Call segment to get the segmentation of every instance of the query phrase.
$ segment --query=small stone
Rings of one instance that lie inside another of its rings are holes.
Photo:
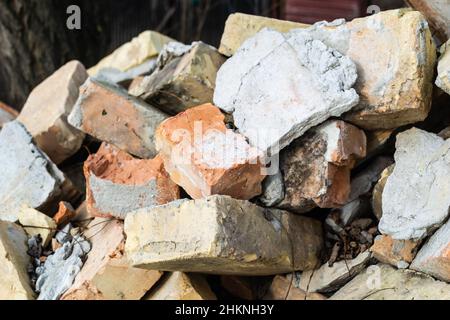
[[[155,137],[157,148],[164,161],[164,165],[172,180],[184,189],[192,198],[196,199],[215,194],[229,195],[237,199],[250,199],[262,193],[261,183],[265,176],[265,169],[258,159],[260,155],[257,149],[250,146],[242,135],[236,133],[226,127],[224,122],[225,118],[218,108],[210,104],[205,104],[188,110],[163,122],[156,131]]]
[[[284,276],[278,275],[275,276],[269,289],[267,293],[264,298],[264,300],[326,300],[326,297],[318,293],[310,292],[306,293],[305,291],[298,288],[294,285],[293,281]]]
[[[40,234],[42,241],[42,246],[45,248],[49,244],[51,239],[55,233],[57,228],[57,225],[53,219],[42,213],[34,209],[24,206],[26,207],[22,207],[18,215],[19,222],[23,227],[27,234],[31,237]]]
[[[129,153],[142,158],[151,158],[155,156],[156,152],[153,138],[156,127],[168,116],[159,110],[129,95],[126,90],[117,86],[90,77],[80,88],[80,95],[77,102],[68,118],[70,124],[79,129],[98,139],[112,144]]]
[[[144,300],[216,300],[217,298],[210,288],[203,276],[195,274],[188,274],[180,272],[173,272],[163,279],[161,283],[153,290],[149,294]]]
[[[407,0],[408,4],[416,10],[421,12],[427,19],[431,26],[433,30],[433,35],[437,36],[442,42],[450,38],[450,3],[445,0]]]
[[[103,68],[113,68],[122,71],[126,71],[132,68],[140,65],[150,59],[158,56],[164,45],[174,40],[157,32],[148,30],[141,33],[129,42],[124,44],[108,56],[104,58],[95,66],[88,70],[89,75],[94,76]]]
[[[388,265],[378,264],[380,265],[370,266],[366,271],[362,272],[333,295],[329,300],[446,300],[450,299],[450,284],[435,280],[431,277],[410,270],[396,269]]]
[[[47,257],[46,261],[42,267],[38,267],[36,271],[39,276],[36,283],[36,291],[39,293],[38,300],[58,300],[65,291],[70,288],[76,276],[81,270],[85,256],[89,251],[91,247],[89,242],[81,236],[77,236],[70,241],[64,243],[63,246],[56,250],[54,254]]]
[[[178,57],[173,58],[159,70],[144,79],[139,86],[130,91],[132,95],[139,97],[169,114],[176,114],[198,105],[211,102],[213,97],[217,72],[226,59],[219,54],[215,48],[201,42],[194,42],[187,53]]]
[[[421,249],[413,261],[410,267],[412,269],[426,273],[438,279],[448,282],[450,282],[450,221],[447,221],[447,223],[434,233]]]
[[[275,154],[308,130],[333,116],[339,116],[357,104],[359,100],[358,95],[353,88],[357,77],[356,66],[349,58],[328,47],[320,41],[314,39],[300,28],[285,34],[269,29],[263,29],[253,37],[245,41],[235,55],[224,63],[217,75],[214,103],[225,112],[233,114],[234,122],[239,131],[249,139],[250,144],[269,154]]]
[[[31,92],[17,119],[24,125],[32,136],[37,146],[47,154],[57,165],[77,152],[81,146],[85,136],[84,133],[78,130],[67,123],[67,117],[71,111],[77,100],[79,92],[79,88],[86,80],[88,76],[84,67],[79,61],[71,61],[63,66],[40,84]]]
[[[36,296],[31,287],[30,280],[27,272],[27,268],[31,261],[30,257],[27,253],[28,249],[27,240],[27,236],[24,230],[19,226],[13,223],[4,221],[0,221],[0,266],[1,270],[0,283],[0,300],[32,300]]]
[[[438,67],[438,74],[435,84],[440,88],[448,94],[450,95],[450,39],[447,43],[442,46],[440,50],[441,52],[441,56],[439,60]]]
[[[57,167],[39,148],[35,146],[30,135],[22,124],[16,120],[5,124],[0,133],[0,167],[4,169],[0,177],[0,219],[13,221],[17,221],[17,215],[23,204],[50,215],[56,211],[55,208],[60,200],[70,200],[78,195],[71,183]]]
[[[366,140],[364,132],[351,125],[339,120],[331,120],[311,130],[303,136],[295,141],[280,154],[280,168],[283,174],[285,190],[285,198],[276,206],[281,208],[299,213],[307,212],[317,206],[324,208],[331,208],[340,207],[347,203],[350,192],[350,172],[356,160],[365,156]]]
[[[127,236],[126,252],[135,267],[168,271],[199,272],[227,275],[268,275],[315,268],[318,263],[318,258],[323,244],[321,223],[313,219],[291,214],[285,211],[261,208],[247,201],[237,200],[227,196],[212,196],[198,200],[172,202],[167,205],[141,210],[128,214],[125,220],[125,232]]]
[[[436,48],[428,24],[421,13],[407,9],[401,9],[381,12],[364,18],[358,18],[346,23],[343,18],[330,23],[320,22],[302,32],[308,32],[311,37],[321,41],[326,45],[349,57],[356,64],[359,74],[355,87],[360,96],[359,104],[348,113],[344,114],[344,119],[364,129],[372,130],[383,129],[390,129],[424,120],[427,116],[431,107],[433,82],[436,59]]]
[[[377,183],[373,189],[372,194],[372,208],[374,215],[378,218],[376,219],[380,220],[382,216],[382,196],[385,185],[388,178],[392,173],[394,169],[395,165],[393,164],[383,170],[381,174],[380,178]]]
[[[251,15],[240,13],[235,13],[229,15],[226,21],[224,32],[222,36],[220,45],[219,52],[226,56],[232,56],[247,39],[252,37],[264,28],[269,28],[281,32],[287,32],[296,28],[305,28],[309,25],[288,21],[275,19],[259,16]]]
[[[450,156],[450,140],[444,140],[435,134],[426,132],[416,128],[412,128],[397,135],[395,158],[395,166],[392,173],[387,179],[382,196],[382,215],[379,226],[380,233],[389,235],[398,240],[420,240],[441,225],[447,219],[450,205],[450,199],[448,195],[450,191],[450,181],[447,177],[450,173],[450,168],[448,164]]]
[[[113,217],[124,219],[127,213],[142,208],[165,204],[180,197],[180,191],[178,186],[170,180],[168,173],[165,171],[162,159],[158,156],[153,159],[137,159],[113,146],[103,143],[97,153],[89,156],[85,162],[84,169],[87,186],[87,209],[92,216]]]
[[[116,220],[97,218],[88,225],[84,236],[90,240],[92,244],[92,248],[89,253],[83,267],[76,277],[74,283],[61,298],[63,300],[138,300],[143,297],[148,290],[158,281],[163,272],[133,268],[129,263],[123,251],[125,240],[123,232],[123,222]]]
[[[284,183],[283,175],[279,169],[278,169],[275,174],[269,175],[265,178],[262,184],[262,189],[263,191],[261,195],[258,199],[264,206],[270,207],[274,206],[283,200],[285,196]]]
[[[299,286],[299,288],[307,292],[314,292],[329,293],[337,290],[362,271],[363,271],[370,261],[371,257],[370,252],[366,251],[366,252],[361,253],[355,258],[351,260],[345,260],[336,262],[330,267],[328,263],[322,265],[319,269],[315,270],[304,271],[301,275]]]
[[[5,123],[12,121],[18,116],[18,112],[12,108],[5,104],[0,101],[0,129],[2,128]]]
[[[54,215],[53,219],[59,227],[60,226],[64,225],[72,220],[76,215],[75,209],[73,207],[70,203],[63,201],[62,200],[59,204],[59,209],[55,216]]]

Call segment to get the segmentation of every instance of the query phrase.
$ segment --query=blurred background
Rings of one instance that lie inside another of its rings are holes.
[[[385,10],[402,7],[407,4],[402,0],[220,0],[0,0],[0,100],[20,111],[31,89],[66,62],[72,59],[81,60],[88,68],[119,46],[145,30],[156,30],[182,42],[188,43],[199,39],[214,46],[218,46],[227,16],[235,12],[240,12],[307,23],[342,18],[349,20],[374,13],[378,10]],[[81,30],[70,30],[66,27],[67,7],[74,4],[81,8]]]

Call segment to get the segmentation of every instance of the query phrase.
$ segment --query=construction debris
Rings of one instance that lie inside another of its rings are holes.
[[[107,68],[111,69],[112,68],[123,72],[127,71],[144,63],[149,60],[154,59],[158,56],[159,52],[163,49],[164,45],[174,40],[166,36],[154,31],[144,31],[135,38],[134,38],[129,42],[116,49],[113,53],[103,59],[95,66],[88,70],[89,75],[94,76],[103,69]]]
[[[103,144],[96,154],[89,156],[84,165],[84,169],[87,187],[86,202],[89,213],[94,216],[113,217],[124,219],[127,213],[139,209],[164,204],[179,198],[179,187],[169,179],[169,175],[165,171],[161,157],[158,156],[153,159],[137,159],[115,147],[107,144]]]
[[[144,158],[151,158],[156,155],[156,151],[154,143],[154,132],[159,124],[169,116],[159,110],[129,95],[125,89],[119,87],[94,78],[90,78],[80,87],[80,95],[68,119],[71,125],[100,140],[110,143],[131,154]]]
[[[17,119],[27,128],[28,132],[32,135],[36,145],[48,155],[52,161],[58,164],[76,153],[80,147],[85,137],[84,133],[78,130],[67,123],[67,118],[74,105],[78,98],[79,88],[86,80],[88,76],[84,67],[79,61],[71,61],[59,69],[52,75],[34,89],[30,94]]]
[[[247,40],[231,58],[224,63],[217,75],[214,97],[215,104],[224,111],[233,114],[234,122],[240,133],[247,137],[250,143],[264,152],[275,154],[308,130],[333,116],[338,116],[354,107],[359,102],[358,93],[352,88],[357,78],[356,66],[350,59],[315,39],[300,28],[285,34],[269,29],[264,29],[253,37]]]
[[[19,226],[13,223],[4,221],[0,221],[0,264],[2,272],[2,276],[0,278],[0,300],[30,300],[35,298],[35,294],[31,287],[31,283],[27,273],[27,267],[30,262],[30,257],[27,253],[28,249],[27,242],[27,236],[24,230]]]
[[[237,199],[250,199],[262,193],[261,183],[265,176],[264,169],[259,160],[260,154],[257,149],[250,146],[242,135],[238,134],[227,128],[224,122],[225,118],[218,108],[210,104],[205,104],[188,110],[166,120],[159,127],[155,136],[157,148],[164,161],[164,165],[172,180],[183,188],[192,198],[196,199],[215,194],[229,195]]]
[[[341,121],[331,120],[311,130],[306,134],[292,143],[287,149],[283,150],[280,156],[280,168],[283,174],[285,193],[284,199],[276,206],[284,209],[302,213],[307,212],[316,206],[323,208],[330,208],[339,207],[347,203],[350,192],[350,172],[356,160],[365,156],[366,152],[366,138],[364,132],[353,126]]]
[[[426,275],[409,270],[396,269],[390,266],[381,264],[370,267],[356,277],[332,296],[330,300],[446,300],[450,299],[450,284],[436,280]]]
[[[176,114],[198,105],[211,102],[213,97],[217,72],[225,60],[217,51],[214,47],[208,45],[201,42],[197,42],[192,44],[188,51],[178,57],[171,56],[172,58],[165,57],[165,64],[162,69],[155,72],[141,81],[139,85],[132,89],[130,93],[135,96],[141,98],[150,104],[159,108],[169,114]]]
[[[0,219],[5,220],[16,221],[20,208],[25,205],[46,213],[50,213],[61,199],[65,199],[69,200],[75,197],[77,193],[73,188],[72,184],[66,179],[64,175],[48,157],[39,148],[35,146],[30,135],[22,124],[16,120],[6,124],[0,132],[0,167],[5,168],[2,173],[0,180]]]
[[[450,190],[450,181],[446,178],[450,171],[447,159],[450,155],[450,140],[444,140],[437,135],[413,128],[397,135],[395,158],[395,166],[391,175],[387,178],[382,197],[382,215],[379,226],[380,231],[384,234],[391,235],[394,239],[405,240],[419,240],[427,236],[444,222],[448,216],[450,204],[450,199],[445,191]]]
[[[321,223],[312,219],[291,214],[285,211],[261,208],[247,201],[237,200],[227,196],[211,196],[200,200],[172,202],[168,205],[139,210],[128,214],[125,220],[125,232],[127,236],[126,251],[134,266],[138,267],[168,271],[201,272],[220,274],[251,275],[267,275],[314,268],[318,262],[318,256],[322,248]],[[301,243],[301,247],[294,245]]]
[[[130,265],[123,251],[123,247],[125,242],[125,237],[123,233],[123,222],[116,220],[96,218],[87,226],[88,230],[83,234],[92,243],[92,247],[87,256],[87,259],[82,269],[77,275],[73,284],[62,297],[62,300],[136,300],[142,298],[151,287],[158,281],[163,272],[134,268]]]
[[[270,18],[239,13],[233,13],[235,14],[230,14],[226,22],[224,32],[222,36],[220,45],[219,52],[226,56],[232,56],[242,45],[247,39],[252,37],[264,28],[269,28],[283,33],[298,28],[305,28],[309,25],[294,22],[274,19]]]

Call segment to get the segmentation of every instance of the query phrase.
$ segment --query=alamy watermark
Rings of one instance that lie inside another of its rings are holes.
[[[69,30],[80,30],[81,28],[81,8],[77,5],[71,5],[67,7],[66,12],[69,15],[66,21],[66,25]]]

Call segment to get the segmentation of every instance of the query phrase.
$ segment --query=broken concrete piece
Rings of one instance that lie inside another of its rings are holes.
[[[410,267],[412,269],[426,273],[438,279],[448,282],[450,282],[450,221],[449,221],[434,233],[421,249],[413,261]]]
[[[396,269],[388,265],[379,264],[375,266],[371,266],[360,274],[333,295],[329,300],[446,300],[450,299],[450,284],[435,280],[431,277],[410,270]]]
[[[87,186],[87,209],[93,216],[113,217],[124,219],[127,213],[142,208],[165,204],[180,198],[180,191],[178,186],[170,180],[168,173],[165,171],[162,159],[158,156],[153,159],[137,159],[115,147],[104,143],[97,152],[96,154],[90,155],[84,164],[84,169]]]
[[[67,123],[67,118],[78,98],[79,88],[86,80],[88,76],[84,67],[79,61],[71,61],[59,69],[35,88],[30,94],[17,119],[23,123],[33,138],[38,147],[46,153],[57,165],[77,152],[81,145],[85,137],[84,133],[78,130]]]
[[[441,47],[440,52],[441,50],[441,56],[439,60],[438,67],[438,74],[435,84],[440,88],[448,94],[450,95],[450,39],[449,41]]]
[[[71,221],[76,215],[75,209],[73,207],[70,203],[63,201],[59,202],[59,207],[58,211],[53,218],[53,219],[56,223],[58,226],[62,226]]]
[[[264,300],[326,300],[326,297],[318,293],[310,292],[306,293],[305,291],[300,289],[295,286],[292,280],[284,276],[277,275],[275,276],[269,289],[267,293],[264,298]]]
[[[360,95],[360,100],[358,106],[344,116],[344,120],[348,120],[362,128],[371,130],[380,129],[389,129],[424,120],[427,116],[431,106],[432,87],[436,57],[436,48],[426,20],[419,12],[406,9],[400,9],[381,12],[368,17],[355,19],[346,23],[344,19],[334,21],[330,23],[320,22],[303,32],[308,32],[311,37],[321,41],[330,47],[349,57],[356,64],[358,71],[358,78],[355,88]]]
[[[395,165],[393,164],[383,170],[377,183],[373,189],[372,194],[372,209],[375,216],[380,220],[382,216],[382,196],[385,185],[388,178],[392,173]]]
[[[278,169],[276,173],[272,175],[268,175],[264,180],[262,184],[262,191],[263,189],[261,196],[257,199],[265,206],[270,207],[274,206],[283,200],[285,196],[284,180],[281,171]]]
[[[36,283],[36,291],[39,293],[38,300],[58,300],[65,291],[71,287],[75,277],[81,270],[85,256],[91,248],[90,244],[86,239],[81,236],[76,236],[71,241],[63,243],[63,246],[56,250],[53,255],[48,256],[43,266],[37,267],[36,272],[39,276]]]
[[[31,287],[30,280],[27,271],[27,267],[31,261],[30,257],[27,253],[28,249],[27,240],[27,236],[24,230],[14,223],[4,221],[0,221],[0,300],[29,300],[34,299],[35,295]]]
[[[416,128],[412,128],[397,135],[394,170],[388,178],[382,194],[382,215],[379,226],[380,233],[389,235],[398,240],[418,240],[426,237],[429,232],[437,228],[447,219],[450,205],[450,199],[448,195],[450,191],[450,180],[446,178],[450,173],[449,161],[450,157],[450,140],[444,140],[435,134],[426,132]]]
[[[188,274],[180,272],[173,272],[163,279],[161,283],[153,290],[149,294],[144,300],[215,300],[217,299],[214,293],[210,289],[208,284],[202,275],[192,274]]]
[[[441,41],[445,41],[450,38],[450,3],[446,0],[406,0],[406,2],[412,6],[415,10],[419,11],[426,17],[432,28],[435,32],[432,33],[437,36]]]
[[[370,250],[375,258],[382,263],[389,264],[402,269],[407,268],[414,258],[420,245],[420,241],[403,240],[394,240],[391,236],[385,235],[381,235],[376,237],[373,245]]]
[[[326,293],[335,291],[341,287],[362,271],[363,271],[368,264],[371,258],[371,253],[367,251],[360,254],[355,258],[351,260],[345,260],[336,262],[330,267],[328,263],[322,265],[319,269],[315,270],[304,271],[301,276],[299,286],[300,289],[306,292],[317,292]]]
[[[129,95],[124,89],[90,77],[80,88],[80,96],[68,119],[70,124],[100,140],[110,143],[129,153],[142,158],[150,158],[155,156],[156,152],[153,139],[154,132],[157,126],[168,116],[159,110]]]
[[[195,42],[187,53],[177,58],[173,58],[160,70],[156,71],[141,82],[139,86],[130,91],[131,94],[142,99],[168,113],[174,115],[187,109],[201,104],[208,103],[212,101],[215,86],[217,72],[221,66],[225,62],[225,58],[219,54],[215,48],[201,42]]]
[[[22,124],[16,120],[6,124],[0,132],[0,167],[4,169],[0,177],[0,219],[7,220],[16,221],[19,210],[23,204],[50,215],[53,211],[53,206],[57,204],[59,200],[64,199],[69,200],[77,195],[70,182],[64,175],[41,150],[34,145],[31,136]]]
[[[224,122],[225,118],[218,108],[210,104],[205,104],[188,110],[163,122],[158,128],[155,135],[156,145],[159,152],[164,161],[164,165],[172,180],[184,189],[194,199],[200,198],[214,194],[229,195],[237,199],[251,199],[261,193],[261,182],[265,176],[264,168],[258,158],[260,154],[257,149],[250,146],[243,136],[226,127]]]
[[[305,28],[310,25],[294,22],[274,19],[266,17],[251,15],[240,13],[235,13],[229,15],[226,21],[225,28],[220,42],[219,52],[226,56],[232,56],[247,39],[252,37],[264,28],[269,28],[281,32],[287,32],[296,28]]]
[[[90,240],[92,244],[92,248],[87,256],[87,259],[81,271],[77,275],[73,284],[69,290],[62,296],[61,300],[137,300],[143,297],[148,290],[158,281],[162,274],[161,272],[157,271],[132,268],[123,252],[123,248],[125,240],[123,232],[123,222],[116,220],[97,218],[88,225],[84,236]]]
[[[124,44],[113,52],[113,53],[101,60],[99,63],[88,70],[89,75],[92,76],[96,75],[102,68],[114,68],[122,71],[126,71],[143,63],[150,59],[158,56],[164,45],[174,40],[157,32],[148,30],[141,33],[129,42]]]
[[[312,127],[321,123],[330,117],[340,115],[349,110],[358,103],[358,95],[353,87],[357,77],[356,66],[349,58],[330,48],[299,28],[285,34],[269,29],[263,29],[253,37],[245,41],[235,55],[224,63],[217,75],[214,103],[224,111],[233,114],[235,124],[241,133],[249,139],[250,144],[267,153],[275,154]]]
[[[318,262],[318,256],[322,247],[322,231],[320,222],[309,218],[291,214],[285,211],[261,208],[247,201],[237,200],[227,196],[212,196],[199,200],[179,201],[149,209],[143,209],[128,214],[125,220],[125,232],[127,236],[126,252],[135,267],[168,271],[200,272],[227,275],[267,275],[314,268]]]
[[[5,123],[12,121],[18,116],[18,112],[4,103],[0,102],[0,129],[2,128]]]
[[[25,206],[21,208],[18,217],[19,222],[24,228],[24,229],[29,236],[32,237],[40,233],[42,240],[42,245],[45,249],[49,243],[56,231],[57,225],[53,219],[42,213],[34,209]]]
[[[281,208],[299,213],[303,213],[309,211],[316,206],[327,208],[339,207],[347,203],[350,190],[350,172],[356,160],[365,156],[366,149],[366,138],[364,132],[355,127],[340,120],[331,120],[311,130],[303,136],[295,141],[280,154],[280,168],[283,173],[285,192],[285,198],[276,206]]]

